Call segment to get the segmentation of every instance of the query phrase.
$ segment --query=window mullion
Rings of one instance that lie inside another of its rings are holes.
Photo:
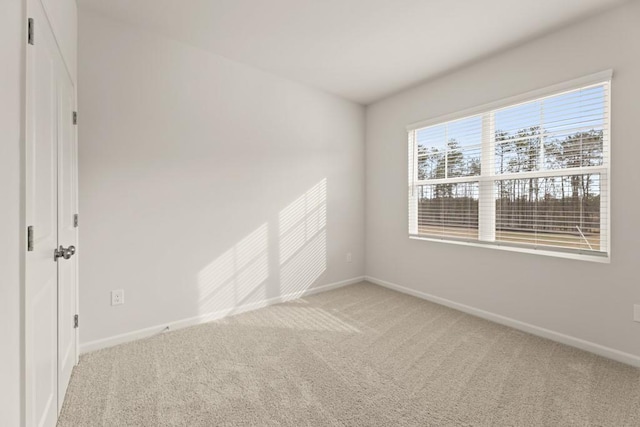
[[[449,171],[448,162],[449,157],[448,136],[448,126],[445,126],[445,136],[444,140],[445,156],[445,162],[444,175],[445,179],[448,178],[448,169]]]
[[[479,240],[486,241],[495,241],[495,200],[494,179],[482,179],[479,184]],[[485,178],[494,176],[495,160],[495,113],[491,111],[483,114],[482,123],[482,142],[481,165],[481,176]]]
[[[418,192],[416,188],[416,182],[418,178],[418,153],[417,142],[415,136],[415,131],[411,131],[409,134],[409,160],[408,164],[409,184],[410,182],[408,195],[409,201],[409,216],[408,220],[409,226],[409,234],[418,234]]]
[[[611,219],[610,210],[610,161],[611,157],[610,134],[609,130],[610,122],[608,122],[607,128],[603,135],[603,165],[607,171],[600,175],[600,248],[610,254],[610,223]],[[610,82],[604,86],[604,107],[605,115],[610,121],[611,113],[611,89]]]

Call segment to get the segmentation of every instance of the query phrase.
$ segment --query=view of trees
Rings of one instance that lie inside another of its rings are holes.
[[[496,229],[525,231],[529,230],[577,233],[576,225],[585,233],[598,233],[600,226],[600,176],[587,174],[541,178],[502,180],[497,182],[496,212],[497,222]],[[570,134],[561,138],[546,138],[542,147],[542,131],[537,127],[518,131],[518,135],[510,136],[501,133],[496,135],[496,174],[533,171],[543,164],[545,169],[568,169],[578,167],[602,165],[603,159],[603,130],[592,130]]]
[[[495,134],[495,175],[518,173],[541,170],[558,170],[558,177],[497,180],[495,185],[496,215],[496,230],[501,231],[565,233],[598,233],[600,226],[600,178],[598,174],[563,175],[562,169],[603,165],[603,131],[598,129],[563,134],[559,132],[550,134],[539,126],[533,126],[510,133],[498,130]],[[419,187],[418,226],[434,226],[478,228],[478,182],[423,185]],[[480,145],[463,146],[455,139],[448,139],[445,149],[418,147],[418,180],[477,176],[481,173]]]
[[[450,139],[447,143],[446,149],[440,150],[434,147],[428,148],[421,146],[418,147],[419,168],[418,169],[418,179],[422,180],[427,179],[435,179],[459,177],[480,175],[481,170],[480,155],[481,146],[475,146],[462,148],[456,139]]]

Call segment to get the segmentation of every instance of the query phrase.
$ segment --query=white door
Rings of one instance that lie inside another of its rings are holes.
[[[75,102],[74,90],[71,80],[66,74],[59,80],[58,93],[59,116],[58,141],[58,247],[68,248],[77,246],[77,225],[74,220],[77,210],[77,195],[76,156],[77,150],[73,117],[73,113]],[[77,256],[72,256],[67,259],[63,257],[58,259],[58,400],[58,408],[61,409],[63,401],[73,368],[76,362],[76,338],[74,320],[76,313],[76,292]]]
[[[26,106],[26,143],[25,148],[26,172],[26,219],[28,244],[25,262],[25,367],[26,426],[55,426],[71,369],[75,361],[75,333],[68,333],[68,326],[73,327],[73,313],[75,309],[75,261],[54,258],[54,250],[61,245],[75,245],[75,239],[67,230],[68,221],[59,217],[70,209],[70,203],[75,208],[75,130],[71,127],[74,102],[74,90],[40,1],[33,1],[28,11],[35,28],[33,42],[27,47]],[[66,195],[70,187],[74,189],[71,195]]]

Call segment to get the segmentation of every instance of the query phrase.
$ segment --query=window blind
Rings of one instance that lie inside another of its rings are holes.
[[[553,91],[544,95],[479,109],[472,114],[409,129],[409,232],[410,236],[563,252],[572,252],[607,256],[609,251],[610,101],[610,74],[598,81]]]

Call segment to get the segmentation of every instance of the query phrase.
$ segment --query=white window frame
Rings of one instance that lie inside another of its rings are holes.
[[[406,128],[408,135],[408,205],[409,209],[408,224],[409,238],[413,239],[504,250],[595,262],[609,263],[611,255],[610,225],[611,221],[610,182],[611,146],[611,82],[613,75],[612,69],[600,72],[461,111],[410,124]],[[603,165],[595,166],[502,174],[497,179],[493,162],[495,153],[494,124],[494,114],[496,110],[516,105],[598,84],[608,84],[605,94],[605,114],[607,119],[604,125],[603,140]],[[563,174],[567,175],[590,174],[600,174],[601,213],[600,218],[601,250],[599,254],[547,247],[534,247],[499,241],[495,241],[495,202],[492,195],[488,197],[488,192],[493,193],[493,186],[496,180],[523,179],[534,177],[557,176]],[[423,128],[466,118],[471,116],[482,116],[482,138],[481,175],[454,178],[419,180],[417,164],[417,145],[415,139],[415,131]],[[479,214],[479,239],[471,241],[440,237],[419,235],[417,228],[417,211],[418,195],[416,186],[455,182],[479,182],[479,212],[493,212],[493,214]]]

